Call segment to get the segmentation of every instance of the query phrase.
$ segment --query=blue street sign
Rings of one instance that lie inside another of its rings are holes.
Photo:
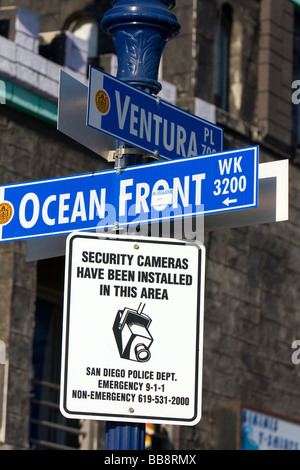
[[[54,235],[80,230],[101,230],[116,227],[125,227],[154,222],[166,221],[235,210],[257,207],[258,175],[258,146],[248,148],[178,160],[128,167],[119,173],[117,169],[87,174],[23,183],[0,187],[0,241],[6,241]]]
[[[88,104],[87,125],[148,153],[157,155],[164,160],[170,160],[219,152],[223,150],[223,129],[199,117],[195,116],[151,95],[125,83],[91,66],[90,72]]]

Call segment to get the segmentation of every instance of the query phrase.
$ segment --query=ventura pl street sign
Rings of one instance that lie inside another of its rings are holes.
[[[0,187],[0,241],[6,241],[69,233],[76,230],[98,230],[120,227],[125,227],[154,222],[172,220],[256,207],[258,187],[258,147],[243,149],[203,156],[129,167],[121,171],[111,170],[74,176],[9,185]]]
[[[166,423],[184,425],[195,425],[201,417],[203,331],[205,248],[197,243],[158,238],[103,237],[93,234],[74,233],[67,238],[62,359],[60,410],[66,418],[135,422]]]
[[[171,160],[223,151],[223,129],[207,121],[180,109],[156,97],[129,85],[114,77],[91,66],[90,71],[87,124],[93,128],[116,138],[153,155],[157,155],[165,160]]]

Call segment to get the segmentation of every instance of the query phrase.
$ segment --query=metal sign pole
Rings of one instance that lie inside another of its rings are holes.
[[[175,5],[175,0],[111,0],[113,7],[105,13],[102,22],[103,27],[112,34],[118,59],[118,70],[117,77],[123,81],[144,91],[154,94],[159,93],[161,86],[157,80],[159,65],[162,53],[167,41],[180,32],[180,26],[176,18],[170,11]],[[144,450],[145,440],[145,425],[107,422],[106,427],[106,438],[105,449],[110,450]],[[122,142],[118,142],[119,153],[116,158],[115,168],[118,174],[127,166],[145,163],[143,156]]]

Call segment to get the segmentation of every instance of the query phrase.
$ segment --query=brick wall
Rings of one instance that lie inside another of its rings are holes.
[[[6,408],[6,418],[5,435],[2,428],[2,408],[0,419],[0,449],[26,449],[29,445],[29,418],[32,371],[32,343],[35,321],[35,308],[37,277],[37,262],[26,262],[26,242],[2,243],[0,249],[0,338],[6,345],[8,376],[8,390],[4,381],[4,368],[1,364],[0,397],[4,400]],[[36,2],[35,11],[24,10],[31,2],[19,1],[20,7],[9,9],[10,27],[8,37],[0,36],[0,77],[35,95],[57,103],[59,74],[61,68],[86,84],[87,44],[68,32],[65,34],[64,55],[64,66],[59,65],[40,55],[38,50],[40,30],[47,24],[53,27],[53,18],[63,21],[72,13],[76,2]],[[100,170],[108,167],[106,162],[58,132],[55,128],[7,106],[1,104],[0,117],[0,184],[43,179]],[[0,19],[7,16],[7,10],[2,8],[6,2],[1,2]],[[81,0],[77,4],[78,10],[84,6]]]
[[[29,417],[29,404],[32,374],[31,354],[35,307],[36,289],[36,262],[26,262],[26,244],[22,242],[2,243],[0,249],[0,262],[1,266],[0,277],[0,338],[7,344],[7,355],[9,363],[9,391],[7,407],[6,447],[23,448],[28,447]],[[56,131],[56,129],[24,114],[15,112],[6,107],[1,109],[0,134],[1,151],[0,164],[1,184],[63,176],[104,169],[108,167],[104,160],[99,158],[91,152],[87,152]]]
[[[211,232],[206,234],[207,259],[206,276],[203,374],[203,416],[200,424],[193,428],[185,427],[179,429],[178,448],[187,449],[238,449],[240,445],[240,407],[242,402],[295,420],[300,418],[298,404],[300,396],[298,384],[300,369],[291,362],[293,340],[299,338],[299,262],[300,256],[299,231],[299,166],[290,161],[290,214],[287,222]],[[291,158],[292,105],[291,100],[293,37],[293,4],[288,1],[237,2],[232,0],[231,4],[242,26],[243,51],[241,72],[242,82],[242,104],[238,113],[217,109],[217,122],[225,129],[225,149],[246,147],[255,144],[260,144],[260,162]],[[197,33],[199,40],[196,58],[198,66],[194,94],[213,103],[212,85],[213,81],[213,27],[217,12],[222,2],[203,1],[197,3]],[[192,89],[184,85],[183,75],[181,85],[186,94],[182,94],[182,106]],[[175,62],[169,66],[176,77],[176,66]],[[191,35],[185,34],[191,48]],[[187,52],[187,63],[193,60]],[[186,78],[190,85],[188,74]]]

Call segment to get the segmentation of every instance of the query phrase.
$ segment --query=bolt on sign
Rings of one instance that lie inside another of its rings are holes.
[[[201,398],[205,248],[197,243],[160,238],[101,235],[86,233],[72,233],[67,239],[61,381],[60,409],[65,418],[92,419],[131,422],[145,422],[195,425],[201,418]]]

